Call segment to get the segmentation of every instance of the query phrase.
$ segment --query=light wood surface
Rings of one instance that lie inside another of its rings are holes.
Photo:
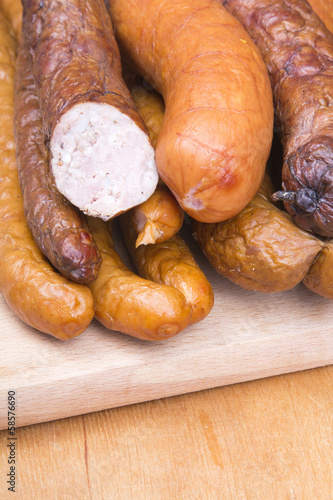
[[[189,394],[21,428],[17,430],[18,472],[17,490],[14,495],[6,491],[4,472],[5,468],[7,435],[6,431],[0,431],[0,499],[46,500],[184,500],[332,500],[333,487],[333,367],[322,368]]]
[[[210,315],[202,322],[192,326],[174,338],[158,343],[150,343],[107,330],[96,321],[79,337],[65,343],[42,334],[27,326],[13,315],[4,301],[0,299],[0,393],[4,394],[12,388],[16,391],[20,407],[17,417],[17,425],[22,426],[155,399],[286,373],[333,364],[333,303],[307,290],[302,284],[287,292],[270,295],[243,290],[217,274],[196,248],[194,239],[190,244],[198,261],[212,284],[215,295],[215,305]],[[0,398],[0,429],[7,427],[5,400]]]

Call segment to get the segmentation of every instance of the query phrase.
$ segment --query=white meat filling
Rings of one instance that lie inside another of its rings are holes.
[[[74,205],[88,215],[99,217],[106,220],[141,203],[150,197],[155,190],[158,180],[158,174],[156,169],[154,149],[145,133],[127,116],[113,106],[96,103],[84,103],[74,106],[61,117],[53,132],[50,145],[51,155],[51,166],[58,190]]]

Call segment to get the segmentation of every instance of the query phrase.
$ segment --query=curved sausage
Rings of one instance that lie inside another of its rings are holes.
[[[171,190],[185,211],[198,220],[206,222],[215,222],[227,219],[239,212],[255,195],[262,180],[272,141],[273,125],[273,110],[272,95],[266,68],[257,49],[248,34],[217,0],[149,0],[143,3],[139,0],[111,0],[108,6],[119,44],[124,55],[134,65],[136,69],[164,98],[166,109],[162,127],[156,146],[156,164],[161,177]]]
[[[15,155],[15,143],[13,133],[13,92],[16,44],[10,30],[9,22],[0,13],[0,101],[1,115],[0,148],[2,152],[0,167],[0,287],[6,301],[16,315],[32,327],[61,339],[65,340],[80,334],[87,328],[94,315],[94,309],[91,291],[84,285],[72,283],[55,271],[38,249],[27,226],[24,215],[22,195],[19,183]]]
[[[333,236],[333,40],[333,36],[314,12],[306,0],[225,0],[224,4],[242,23],[256,43],[268,68],[274,97],[276,116],[280,128],[284,151],[284,161],[282,173],[282,183],[283,191],[276,193],[274,198],[284,200],[285,206],[299,226],[323,236]]]
[[[203,252],[214,268],[223,276],[246,289],[270,293],[288,290],[300,283],[324,245],[317,237],[299,228],[293,221],[289,214],[279,209],[270,202],[269,195],[272,191],[267,176],[258,193],[242,211],[234,217],[224,222],[213,224],[205,224],[192,220],[194,234]]]
[[[139,273],[143,278],[167,285],[171,285],[181,291],[184,295],[188,304],[191,306],[192,312],[191,324],[197,323],[205,318],[211,312],[214,302],[214,297],[212,287],[204,274],[196,262],[189,248],[183,239],[179,235],[175,235],[162,243],[150,244],[146,246],[142,245],[136,248],[135,243],[137,234],[133,225],[132,226],[130,215],[127,213],[120,216],[122,232],[128,248]]]
[[[65,2],[54,0],[23,0],[23,32],[31,57],[34,77],[39,97],[45,134],[49,142],[51,166],[57,188],[73,204],[89,215],[100,217],[106,220],[146,200],[155,190],[158,178],[155,162],[155,154],[143,121],[136,110],[130,94],[121,76],[120,58],[111,23],[103,0],[69,0]]]
[[[89,218],[87,222],[101,252],[103,261],[98,278],[93,282],[89,286],[93,296],[96,309],[95,317],[106,327],[144,340],[156,341],[163,340],[174,336],[183,330],[189,325],[191,318],[191,309],[182,293],[172,286],[161,285],[139,277],[127,268],[114,248],[112,237],[105,222],[95,218]]]
[[[14,92],[14,127],[16,143],[16,154],[20,183],[23,194],[24,210],[28,225],[38,246],[56,268],[66,277],[76,282],[87,283],[96,278],[100,267],[101,261],[97,247],[90,234],[82,214],[76,209],[60,194],[55,185],[49,166],[49,154],[45,144],[37,93],[28,59],[26,48],[22,40],[19,46],[16,64]]]

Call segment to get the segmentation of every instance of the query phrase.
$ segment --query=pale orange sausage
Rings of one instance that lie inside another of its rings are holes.
[[[163,96],[166,108],[165,115],[156,146],[156,163],[161,178],[169,187],[185,211],[196,219],[205,222],[216,222],[230,218],[241,210],[255,195],[263,178],[267,159],[270,151],[273,131],[273,110],[272,93],[267,71],[258,50],[241,24],[216,0],[113,0],[108,2],[110,15],[124,59],[130,61],[141,75]]]

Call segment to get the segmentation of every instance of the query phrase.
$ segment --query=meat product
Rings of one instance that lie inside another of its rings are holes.
[[[240,20],[258,46],[269,72],[273,93],[277,123],[281,136],[284,149],[284,159],[282,175],[282,191],[275,194],[274,199],[285,200],[285,206],[299,226],[323,236],[333,236],[333,36],[314,12],[306,0],[226,0],[222,3]]]
[[[118,331],[143,340],[158,341],[172,337],[182,331],[189,325],[192,311],[183,294],[174,287],[158,284],[139,277],[128,269],[123,262],[115,249],[112,237],[106,223],[96,218],[89,218],[88,221],[90,229],[102,254],[103,262],[97,279],[89,285],[93,296],[96,309],[96,318],[107,328]]]
[[[316,257],[320,252],[324,245],[317,237],[299,228],[293,221],[290,215],[273,205],[269,198],[272,191],[267,175],[260,189],[252,201],[236,216],[226,221],[213,224],[201,223],[193,220],[194,235],[204,253],[212,265],[221,275],[246,289],[269,293],[285,291],[292,288],[302,281]]]
[[[49,165],[49,153],[44,141],[44,137],[37,93],[24,43],[21,39],[16,64],[14,92],[14,125],[16,144],[16,154],[20,183],[23,194],[24,210],[28,225],[38,246],[56,268],[66,277],[77,282],[88,283],[97,277],[101,262],[99,253],[82,214],[76,209],[61,195],[56,187]]]
[[[106,220],[146,200],[154,192],[158,179],[153,150],[144,124],[136,110],[129,91],[122,78],[119,51],[113,35],[112,25],[103,0],[88,0],[84,2],[77,0],[23,0],[23,24],[22,31],[31,56],[34,77],[39,98],[45,134],[49,142],[51,166],[57,188],[73,204],[89,215],[100,217]]]
[[[271,145],[273,128],[273,110],[272,95],[267,71],[258,51],[248,34],[217,0],[113,0],[107,3],[118,42],[125,60],[163,96],[166,108],[165,115],[156,146],[156,164],[161,177],[171,190],[185,211],[198,220],[206,222],[217,222],[231,217],[237,213],[253,198],[262,180]]]
[[[137,233],[131,222],[130,214],[126,213],[120,217],[122,231],[128,248],[139,273],[143,278],[174,287],[181,291],[184,295],[192,311],[191,324],[197,323],[205,318],[211,312],[214,302],[214,296],[212,288],[206,277],[196,262],[192,254],[190,249],[180,235],[175,235],[169,239],[161,243],[135,246]]]
[[[88,326],[94,316],[94,309],[91,291],[84,285],[72,283],[55,271],[38,249],[25,220],[22,197],[15,158],[15,143],[13,133],[13,112],[15,56],[16,50],[15,37],[7,20],[0,12],[0,101],[1,119],[0,142],[1,157],[0,162],[0,279],[1,292],[10,307],[19,318],[34,328],[63,340],[71,338],[83,332]]]

